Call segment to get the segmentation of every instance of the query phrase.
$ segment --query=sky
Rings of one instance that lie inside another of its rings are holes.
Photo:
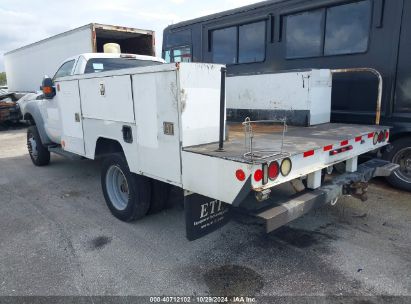
[[[133,0],[72,0],[68,1],[58,0],[0,0],[0,72],[4,71],[3,54],[20,47],[68,30],[93,22],[154,30],[156,31],[156,38],[157,54],[160,55],[163,29],[169,25],[194,18],[246,5],[263,1],[261,0]]]

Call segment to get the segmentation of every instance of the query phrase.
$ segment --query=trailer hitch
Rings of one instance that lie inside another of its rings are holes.
[[[395,164],[379,159],[374,159],[358,166],[357,172],[349,173],[348,172],[336,177],[329,183],[325,184],[316,190],[306,191],[297,194],[289,200],[276,205],[272,208],[255,215],[259,218],[265,221],[267,233],[275,230],[302,216],[308,212],[330,203],[334,206],[342,195],[350,195],[363,201],[367,200],[368,181],[375,177],[382,176],[388,176],[393,172],[399,168],[399,165]]]
[[[369,184],[366,182],[357,182],[345,185],[344,184],[343,190],[343,194],[345,195],[349,195],[362,201],[362,202],[366,202],[368,199],[368,195],[367,195]]]

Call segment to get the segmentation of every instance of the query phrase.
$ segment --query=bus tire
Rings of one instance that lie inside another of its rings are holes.
[[[386,151],[383,155],[384,159],[393,163],[400,164],[401,168],[392,173],[391,176],[386,178],[389,183],[394,187],[402,190],[411,191],[411,137],[404,137],[399,139],[392,142],[392,148]]]

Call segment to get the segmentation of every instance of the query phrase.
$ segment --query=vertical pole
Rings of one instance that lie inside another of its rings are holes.
[[[218,151],[224,151],[224,139],[225,119],[225,102],[226,94],[225,96],[226,87],[225,89],[226,74],[227,70],[226,67],[222,67],[224,68],[221,68],[221,79],[220,100],[220,118],[219,143],[219,147]]]

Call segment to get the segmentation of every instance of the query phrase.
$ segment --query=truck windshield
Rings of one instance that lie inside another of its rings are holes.
[[[116,70],[139,67],[163,64],[160,62],[152,61],[148,60],[144,60],[120,58],[93,58],[87,61],[84,74]]]

